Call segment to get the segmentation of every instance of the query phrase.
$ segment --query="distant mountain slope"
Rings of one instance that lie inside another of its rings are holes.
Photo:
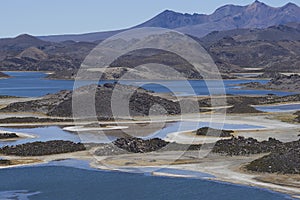
[[[50,44],[50,43],[39,39],[36,37],[27,34],[23,34],[13,38],[8,38],[0,39],[0,49],[3,50],[14,50],[18,51],[19,50],[23,50],[32,46],[40,47],[45,46],[49,46]]]
[[[290,3],[282,7],[276,8],[270,7],[265,4],[258,1],[255,1],[254,3],[247,6],[240,7],[242,6],[227,5],[220,8],[216,10],[213,14],[208,16],[208,20],[206,22],[195,25],[190,25],[182,27],[175,29],[181,32],[199,37],[201,37],[213,31],[228,30],[232,29],[253,28],[264,28],[275,25],[285,24],[291,22],[300,22],[300,9],[297,5]]]
[[[75,69],[79,68],[80,64],[86,56],[96,45],[95,43],[81,42],[77,42],[69,41],[58,43],[44,41],[30,35],[24,34],[14,38],[4,39],[0,39],[0,70],[7,71],[13,70],[46,71],[57,71]]]
[[[79,41],[92,42],[102,40],[103,40],[121,32],[126,31],[124,30],[117,30],[115,31],[97,32],[93,33],[79,34],[75,34],[57,35],[43,36],[39,36],[38,38],[45,41],[56,42],[68,41],[72,41],[81,42]]]
[[[253,41],[257,40],[264,41],[277,41],[288,40],[293,41],[300,40],[300,23],[292,23],[294,24],[289,24],[283,25],[273,26],[263,29],[236,29],[225,31],[214,31],[210,33],[204,37],[200,39],[202,44],[204,44],[204,46],[210,45],[226,37],[231,37],[240,42],[249,41]]]
[[[198,38],[194,37],[208,52],[212,57],[222,73],[242,72],[244,67],[257,67],[262,68],[266,71],[281,72],[299,72],[300,68],[300,23],[290,23],[286,25],[273,26],[263,29],[238,29],[226,31],[215,31],[202,38]],[[28,35],[24,38],[19,36],[12,39],[0,39],[0,70],[31,70],[56,71],[50,78],[73,78],[81,64],[87,54],[97,45],[96,43],[67,41],[58,43],[50,42],[46,42]],[[114,79],[120,77],[129,69],[145,62],[156,63],[163,63],[178,69],[188,78],[201,78],[195,76],[189,65],[187,65],[174,57],[174,55],[163,52],[141,50],[137,52],[132,52],[116,60],[112,66],[115,68],[106,74],[107,79]],[[144,75],[137,74],[139,78],[143,79],[143,76],[148,76],[145,71]]]
[[[300,22],[300,9],[296,4],[289,3],[282,7],[277,8],[271,7],[256,0],[254,3],[246,6],[226,5],[217,9],[215,12],[210,15],[198,14],[184,14],[168,10],[164,11],[153,18],[132,28],[151,27],[159,27],[173,29],[191,35],[198,37],[202,37],[213,31],[218,31],[235,29],[254,28],[265,28],[271,26],[290,23],[291,22]],[[91,41],[102,40],[125,30],[117,30],[115,31],[101,32],[72,35],[43,36],[38,38],[48,41],[62,41],[66,40],[83,41]]]
[[[266,71],[287,72],[299,72],[300,68],[300,41],[292,41],[288,40],[278,41],[263,41],[259,40],[239,41],[231,37],[226,37],[218,40],[211,44],[206,47],[208,51],[215,61],[222,63],[228,64],[227,68],[229,69],[233,68],[230,66],[251,67],[257,67],[262,68]]]

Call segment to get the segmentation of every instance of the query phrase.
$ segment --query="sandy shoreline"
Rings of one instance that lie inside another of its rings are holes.
[[[0,139],[0,141],[12,141],[28,138],[36,138],[36,136],[34,135],[23,133],[19,132],[15,132],[0,130],[0,134],[9,133],[14,133],[19,137],[14,138]]]

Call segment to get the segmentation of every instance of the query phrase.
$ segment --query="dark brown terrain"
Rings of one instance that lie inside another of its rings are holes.
[[[56,154],[73,152],[86,150],[85,146],[84,145],[80,143],[75,143],[70,141],[52,140],[54,141],[41,142],[37,142],[22,144],[14,146],[5,146],[1,148],[0,149],[0,154],[8,155],[25,156],[38,156]]]
[[[192,14],[194,15],[177,13],[172,11],[166,11],[136,27],[158,27],[174,29],[190,35],[201,44],[202,44],[214,60],[225,77],[232,77],[226,73],[235,72],[245,72],[245,67],[249,67],[262,68],[261,72],[299,72],[300,48],[300,8],[296,5],[291,3],[279,8],[274,8],[257,1],[252,4],[247,6],[238,6],[230,5],[224,6],[218,9],[211,15]],[[61,79],[72,79],[76,76],[77,71],[84,59],[95,46],[108,37],[121,31],[87,34],[79,36],[73,35],[41,37],[36,37],[25,34],[19,36],[15,38],[0,39],[0,70],[47,71],[54,71],[48,78]],[[201,79],[202,77],[196,73],[192,66],[185,61],[177,57],[173,53],[147,49],[143,49],[139,51],[130,52],[115,61],[110,67],[120,68],[107,72],[102,79],[118,79],[131,68],[144,63],[157,63],[169,65],[177,70],[189,79]]]
[[[45,114],[49,116],[66,117],[72,117],[72,91],[61,91],[61,92],[44,96],[42,99],[24,102],[13,103],[2,109],[1,108],[1,112],[37,112]],[[130,114],[134,116],[141,116],[148,115],[150,109],[153,105],[158,104],[166,110],[168,114],[172,115],[180,113],[180,107],[178,102],[174,102],[155,95],[149,91],[131,86],[122,85],[118,85],[120,94],[125,96],[134,91],[135,91],[130,98],[130,102],[129,106]],[[99,118],[106,119],[111,119],[112,115],[111,104],[111,99],[112,93],[116,85],[114,84],[105,84],[103,85],[96,86],[97,90],[95,97],[96,97],[96,111]],[[92,97],[94,86],[86,86],[79,88],[75,90],[75,94],[81,102],[89,102]],[[91,117],[93,112],[85,107],[80,107],[80,112],[81,110],[85,117]],[[43,119],[39,119],[38,121],[43,121]],[[157,114],[159,114],[159,110],[157,110]],[[36,121],[38,120],[34,119],[32,120]]]
[[[300,75],[296,74],[295,74],[288,76],[280,74],[274,74],[274,77],[266,84],[262,84],[257,82],[253,82],[245,84],[242,85],[244,86],[251,89],[261,89],[274,90],[291,91],[295,92],[296,91],[300,91]]]

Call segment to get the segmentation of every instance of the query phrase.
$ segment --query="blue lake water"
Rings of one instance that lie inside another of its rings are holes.
[[[269,106],[271,105],[265,106],[255,106],[256,109],[264,112],[285,112],[296,111],[300,110],[300,103],[296,104],[289,104],[275,105]]]
[[[269,190],[217,182],[196,178],[182,178],[156,177],[145,174],[135,173],[112,172],[89,169],[85,164],[75,163],[80,168],[75,168],[71,167],[63,161],[63,163],[56,162],[53,164],[42,165],[33,167],[20,167],[0,170],[0,175],[1,179],[6,181],[0,181],[0,199],[19,199],[23,200],[28,199],[35,200],[93,200],[97,199],[114,200],[118,199],[127,200],[137,199],[152,200],[181,200],[185,199],[218,200],[263,200],[270,199],[274,200],[293,199],[285,195],[269,191]],[[183,170],[182,173],[188,173]]]
[[[181,122],[176,122],[169,124],[168,124],[163,128],[162,129],[155,132],[151,135],[145,138],[150,138],[157,137],[162,139],[164,138],[169,134],[175,132],[191,131],[196,130],[202,127],[209,127],[217,129],[232,130],[237,130],[260,129],[265,127],[260,126],[256,126],[245,124],[227,124],[208,122],[197,122],[187,121],[183,121]]]
[[[13,132],[17,132],[24,133],[35,136],[35,138],[26,138],[18,140],[8,141],[0,141],[0,147],[7,146],[22,144],[30,142],[40,141],[44,142],[52,140],[66,140],[75,142],[92,143],[108,143],[115,140],[117,137],[107,135],[94,133],[87,131],[81,132],[79,136],[75,133],[64,131],[61,127],[55,126],[44,126],[46,127],[28,128],[8,128],[0,127],[0,130]],[[153,138],[157,137],[162,139],[166,137],[169,133],[185,131],[190,131],[195,130],[202,127],[208,126],[212,128],[220,129],[237,130],[244,129],[242,130],[253,129],[259,129],[264,127],[259,126],[255,126],[246,124],[223,124],[219,123],[199,122],[183,121],[179,122],[167,123],[165,127],[155,132],[146,138]]]
[[[8,145],[10,145],[8,146],[22,144],[30,142],[41,141],[43,142],[51,140],[66,140],[75,142],[79,142],[81,141],[78,135],[62,130],[60,127],[54,126],[46,126],[48,127],[28,128],[5,128],[1,127],[0,130],[15,132],[25,133],[30,135],[37,136],[34,138],[28,138],[12,141],[0,141],[0,147]]]
[[[234,85],[238,84],[250,82],[252,80],[232,80],[216,81],[210,80],[206,82],[202,80],[192,80],[188,81],[188,85],[186,81],[177,81],[152,81],[154,82],[146,81],[122,81],[121,83],[133,85],[140,85],[142,84],[144,88],[157,92],[170,92],[170,88],[174,94],[183,96],[194,95],[207,95],[211,93],[214,94],[224,94],[222,86],[224,82],[226,94],[231,94],[235,95],[239,94],[244,95],[252,95],[256,94],[263,95],[269,94],[284,95],[293,94],[290,92],[286,92],[263,90],[254,90],[238,89],[240,88]],[[74,81],[70,80],[51,80],[45,79],[46,74],[41,72],[4,72],[13,77],[8,79],[0,79],[0,95],[5,95],[29,97],[35,97],[57,92],[61,90],[73,90]],[[92,82],[88,81],[80,81],[78,85],[86,85]],[[99,83],[101,84],[115,81],[100,81]],[[258,80],[259,83],[264,83],[268,82],[265,80]],[[211,88],[208,91],[207,85]]]
[[[293,199],[285,195],[258,188],[229,184],[200,179],[199,177],[205,177],[208,175],[201,174],[197,174],[198,178],[191,179],[181,178],[154,177],[147,174],[99,171],[90,169],[86,163],[78,162],[65,162],[53,162],[49,165],[40,165],[32,167],[20,167],[0,170],[0,200],[17,199],[24,200],[29,199],[48,200],[66,200],[70,199],[75,200],[103,199],[108,200],[118,199],[127,200],[137,199],[174,200],[190,199],[229,200],[263,200],[270,199],[274,200],[289,199]],[[44,79],[46,74],[38,72],[9,72],[8,74],[14,78],[0,80],[0,95],[6,95],[30,97],[35,97],[57,92],[64,89],[72,90],[74,81],[66,80],[50,80]],[[75,134],[64,131],[60,127],[51,126],[48,127],[20,129],[8,128],[0,128],[3,130],[28,133],[38,136],[37,138],[6,142],[0,142],[0,146],[7,145],[13,145],[27,142],[38,141],[46,141],[56,139],[68,140],[79,142],[80,138]],[[181,95],[191,95],[183,81],[161,81],[154,83],[125,81],[124,83],[133,85],[146,84],[143,88],[159,92],[171,92],[166,88],[174,88],[173,93]],[[279,95],[286,95],[291,93],[272,91],[263,91],[239,89],[234,85],[251,81],[231,80],[224,80],[226,94],[267,94],[271,93]],[[196,95],[208,95],[209,93],[206,85],[204,81],[189,81]],[[167,134],[178,129],[178,123],[175,123],[153,134],[154,137],[163,137]],[[190,124],[187,121],[179,130],[182,131],[186,129],[190,130],[192,126],[196,127],[207,126],[207,124]],[[224,126],[225,129],[254,128],[262,128],[260,127],[253,127],[246,124],[238,127],[229,124]],[[173,173],[188,174],[191,172],[183,171],[168,171]],[[212,90],[217,93],[223,90],[217,86]],[[88,81],[82,81],[82,85],[88,84]],[[114,81],[103,81],[99,83],[112,82]],[[261,83],[266,82],[262,80]]]

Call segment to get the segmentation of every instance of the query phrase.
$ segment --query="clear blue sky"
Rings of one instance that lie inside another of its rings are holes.
[[[149,19],[164,10],[167,9],[185,13],[202,13],[209,14],[222,5],[229,4],[246,5],[252,3],[254,0],[166,0],[77,0],[1,0],[0,3],[1,10],[0,15],[0,37],[10,37],[25,33],[36,35],[64,34],[69,33],[80,33],[118,29],[130,27],[136,25]],[[300,0],[261,0],[262,2],[275,7],[281,6],[289,2],[295,3],[299,6]]]

